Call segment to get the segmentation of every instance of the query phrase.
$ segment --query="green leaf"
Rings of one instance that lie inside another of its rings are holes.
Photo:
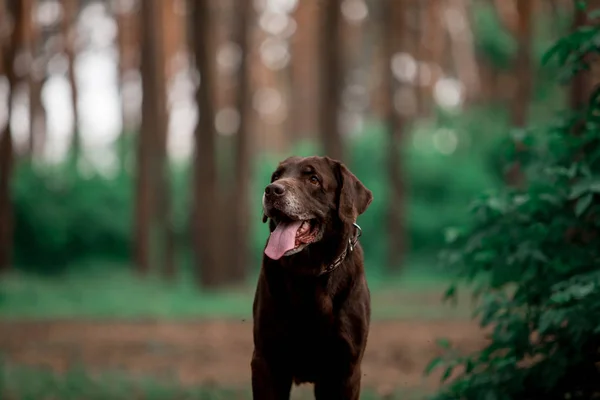
[[[457,298],[456,297],[456,285],[454,284],[452,284],[446,291],[444,294],[443,299],[445,301],[449,300]]]
[[[465,363],[465,372],[468,374],[470,374],[473,370],[475,366],[473,361],[471,360],[473,359],[468,358]]]
[[[597,103],[600,98],[600,85],[598,85],[593,91],[590,95],[590,100],[588,101],[592,104]],[[596,11],[600,16],[600,10],[596,10]]]
[[[559,52],[563,50],[563,46],[561,42],[559,40],[559,42],[546,51],[542,57],[542,65],[547,65],[550,60],[556,56]]]
[[[570,193],[569,198],[574,199],[581,197],[581,196],[590,192],[596,193],[600,193],[600,181],[596,179],[586,179],[580,181],[573,186]]]
[[[445,238],[445,242],[448,244],[451,244],[455,242],[460,236],[460,230],[456,228],[449,228],[445,230],[444,234]]]
[[[575,209],[575,213],[577,217],[579,217],[588,209],[592,202],[593,198],[593,194],[590,193],[580,198],[579,199],[576,204]]]
[[[488,390],[485,396],[484,400],[498,400],[498,396],[496,392],[492,390]]]
[[[600,18],[600,9],[595,9],[597,10],[593,10],[588,13],[588,19],[592,20],[598,18]]]
[[[443,362],[443,358],[441,357],[437,357],[432,360],[429,363],[426,367],[424,372],[427,376],[431,374],[431,372],[441,365]]]
[[[450,341],[446,338],[438,338],[436,341],[437,345],[442,348],[445,349],[450,349],[451,347]]]
[[[588,182],[582,181],[584,182],[579,182],[572,187],[569,195],[569,199],[574,199],[578,198],[589,191],[589,182]]]
[[[594,284],[595,283],[586,283],[588,284],[578,285],[574,286],[572,290],[573,292],[573,297],[579,300],[580,300],[594,292],[595,288],[596,288]]]
[[[443,383],[449,378],[453,371],[454,367],[453,365],[449,366],[448,366],[445,371],[441,378],[441,382]]]

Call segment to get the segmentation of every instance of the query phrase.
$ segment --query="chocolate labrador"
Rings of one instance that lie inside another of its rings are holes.
[[[361,379],[361,362],[366,347],[370,321],[370,295],[364,273],[362,249],[358,241],[361,231],[355,220],[367,209],[372,200],[372,193],[341,163],[326,157],[292,157],[280,162],[263,194],[263,222],[269,222],[270,236],[265,246],[262,265],[253,305],[254,329],[254,350],[251,363],[253,400],[278,400],[289,399],[292,384],[313,383],[316,400],[359,399]]]

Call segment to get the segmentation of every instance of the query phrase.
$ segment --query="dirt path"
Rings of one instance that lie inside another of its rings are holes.
[[[0,323],[0,351],[9,363],[50,367],[59,372],[82,364],[90,371],[125,371],[131,374],[179,380],[183,384],[212,384],[230,386],[249,385],[249,363],[252,349],[251,322],[212,321],[208,322],[36,322]],[[363,365],[364,385],[384,393],[396,388],[431,388],[437,386],[438,376],[424,379],[422,373],[428,361],[440,352],[436,345],[436,337],[447,337],[461,351],[472,351],[483,345],[483,336],[474,324],[459,322],[398,321],[394,322],[375,322],[371,329],[368,348]]]

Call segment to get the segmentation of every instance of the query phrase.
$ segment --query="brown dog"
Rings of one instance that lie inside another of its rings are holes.
[[[291,157],[280,163],[263,195],[264,223],[268,218],[271,234],[264,251],[263,262],[253,305],[254,329],[254,351],[251,363],[253,398],[257,400],[278,400],[289,399],[292,383],[314,383],[314,392],[316,400],[360,399],[361,362],[366,346],[370,320],[370,295],[363,269],[363,252],[357,240],[361,230],[355,223],[358,216],[364,212],[372,201],[372,193],[341,163],[326,157]]]

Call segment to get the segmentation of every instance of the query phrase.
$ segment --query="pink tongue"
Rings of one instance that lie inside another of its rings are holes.
[[[287,223],[280,222],[270,236],[264,252],[270,258],[274,260],[280,259],[286,251],[292,250],[295,246],[295,242],[296,234],[303,221],[295,221]]]

